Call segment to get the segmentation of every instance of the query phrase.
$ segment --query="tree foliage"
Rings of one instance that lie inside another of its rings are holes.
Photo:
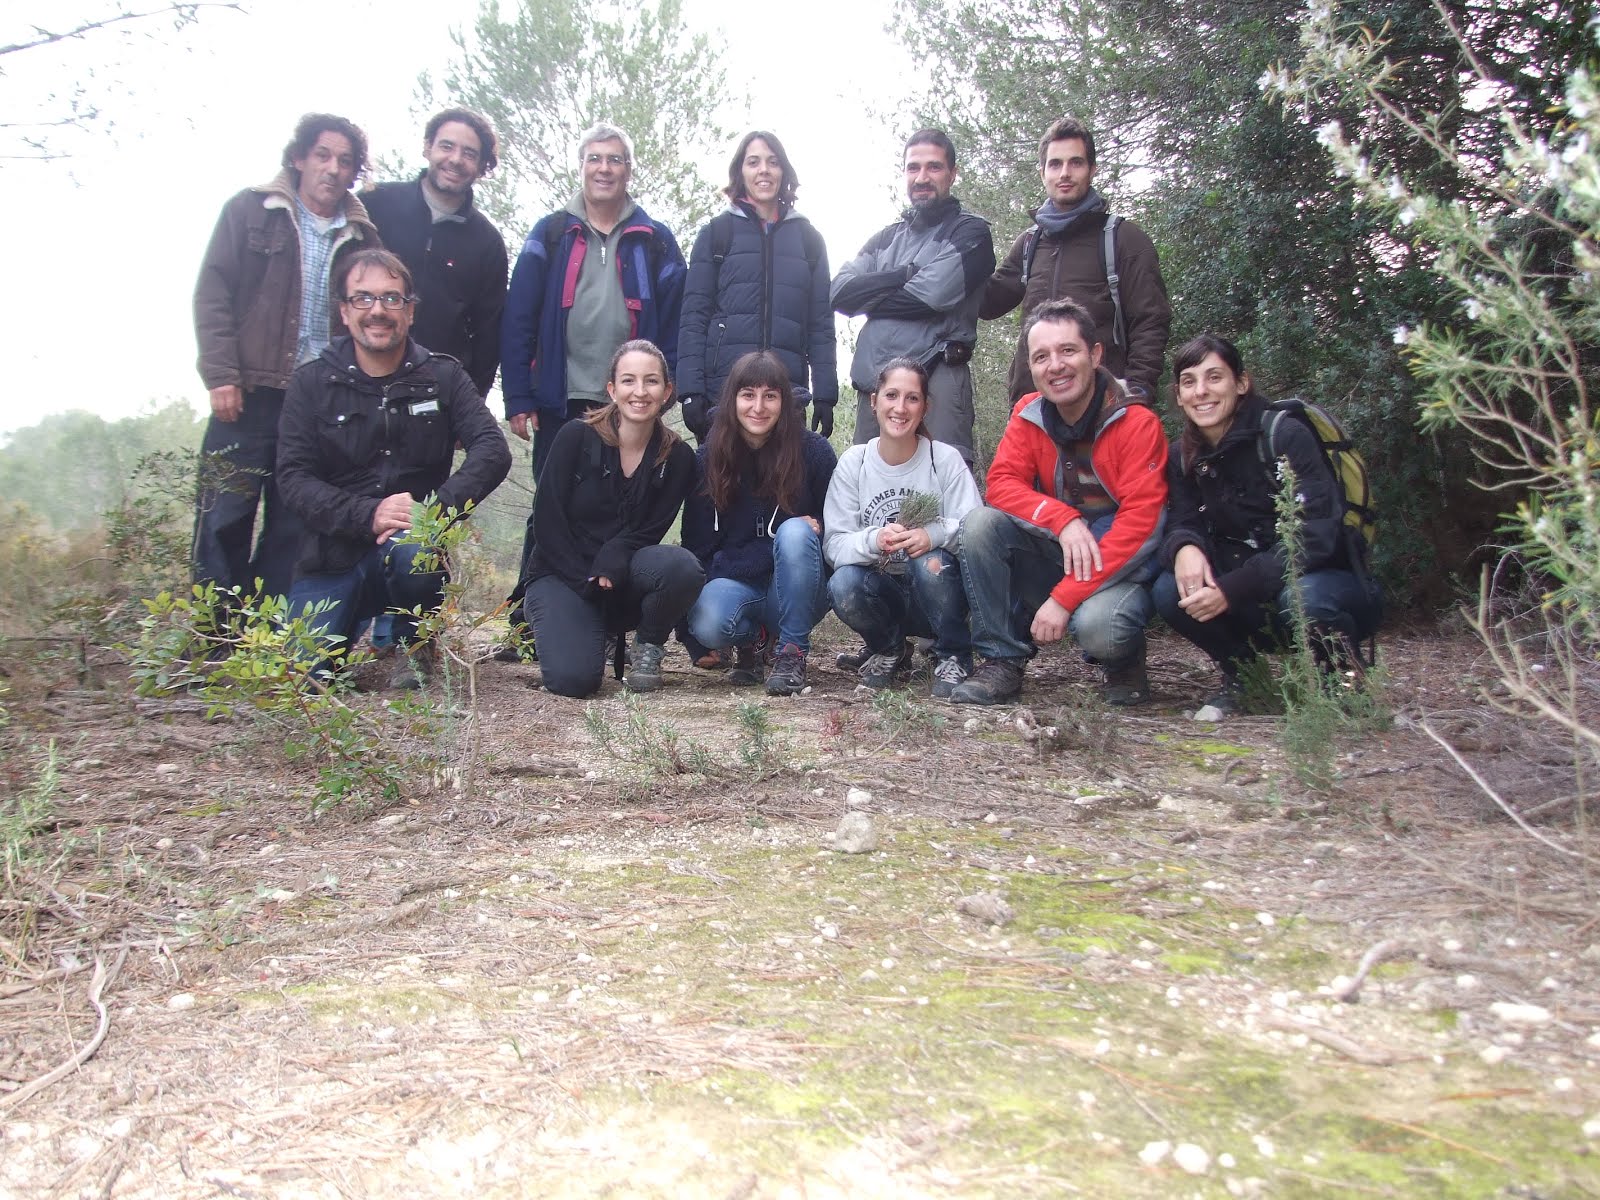
[[[731,136],[717,118],[726,108],[726,87],[718,49],[705,34],[693,34],[684,22],[681,0],[584,4],[574,0],[521,0],[513,5],[483,0],[471,31],[453,31],[456,53],[437,81],[425,74],[419,82],[419,102],[430,111],[447,103],[459,103],[489,115],[502,137],[500,168],[479,187],[482,208],[502,228],[519,237],[540,215],[564,205],[578,187],[577,141],[583,131],[600,120],[618,125],[634,139],[636,155],[632,190],[654,217],[678,229],[696,228],[716,210],[716,189],[702,174],[698,162],[722,151]]]
[[[1339,411],[1373,461],[1385,523],[1380,566],[1415,595],[1418,579],[1444,580],[1434,566],[1460,567],[1493,532],[1498,506],[1470,486],[1475,464],[1465,441],[1453,429],[1417,436],[1417,390],[1392,331],[1437,316],[1447,302],[1429,271],[1431,256],[1330,177],[1315,131],[1329,119],[1344,119],[1423,174],[1440,170],[1403,127],[1347,95],[1303,94],[1288,106],[1261,85],[1298,54],[1305,9],[1285,0],[1126,0],[1070,0],[1062,5],[1030,0],[901,0],[897,25],[931,77],[947,81],[918,116],[949,128],[962,154],[962,197],[995,222],[997,241],[1009,245],[1041,201],[1036,139],[1051,120],[1068,112],[1087,121],[1097,134],[1100,188],[1115,210],[1137,218],[1157,242],[1175,311],[1173,346],[1205,328],[1237,340],[1265,391],[1312,395]],[[1534,126],[1548,128],[1546,80],[1565,77],[1590,0],[1518,1],[1490,6],[1476,0],[1364,0],[1346,10],[1350,21],[1391,29],[1405,89],[1439,118],[1442,136],[1461,145],[1466,161],[1488,161],[1499,136],[1499,115],[1484,108],[1488,96],[1498,96]],[[1438,179],[1464,196],[1479,186],[1470,172]]]

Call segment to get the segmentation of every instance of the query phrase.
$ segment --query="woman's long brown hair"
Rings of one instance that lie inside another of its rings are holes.
[[[705,473],[705,492],[718,511],[730,509],[745,479],[755,495],[774,499],[787,510],[794,513],[803,502],[805,475],[803,452],[805,429],[802,413],[795,404],[791,383],[781,360],[769,350],[748,353],[736,361],[725,383],[709,434]],[[737,396],[742,389],[774,387],[782,397],[781,412],[768,439],[758,450],[745,441],[737,416]]]
[[[635,339],[623,343],[614,353],[608,379],[615,384],[618,366],[625,355],[636,352],[648,354],[656,359],[668,388],[668,403],[670,404],[674,386],[671,371],[663,352],[652,342],[645,339]],[[604,405],[592,410],[582,418],[591,426],[606,445],[613,447],[619,446],[619,429],[618,406],[614,400],[609,400]],[[681,438],[658,414],[654,428],[662,435],[655,465],[659,465],[667,461],[673,447]]]

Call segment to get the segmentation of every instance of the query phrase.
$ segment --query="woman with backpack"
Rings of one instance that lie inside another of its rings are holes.
[[[1280,460],[1293,472],[1300,529],[1295,571],[1312,647],[1324,669],[1360,668],[1358,642],[1375,633],[1382,615],[1382,595],[1365,567],[1366,542],[1345,520],[1345,495],[1311,423],[1286,413],[1279,414],[1254,387],[1235,345],[1213,334],[1203,334],[1182,346],[1173,357],[1174,394],[1184,419],[1182,432],[1169,449],[1169,517],[1159,557],[1169,566],[1154,584],[1154,602],[1169,626],[1209,654],[1221,672],[1221,688],[1208,702],[1226,715],[1242,711],[1244,697],[1238,673],[1256,654],[1284,647],[1293,632],[1287,549],[1279,538],[1277,504],[1282,487]]]
[[[694,453],[661,418],[672,397],[672,380],[663,352],[648,340],[624,342],[614,353],[607,384],[609,403],[563,425],[553,440],[540,480],[533,513],[535,547],[526,568],[529,580],[523,609],[538,646],[543,686],[555,694],[582,698],[598,692],[604,677],[607,635],[618,637],[619,677],[622,635],[636,629],[632,666],[623,682],[639,693],[660,687],[665,639],[698,596],[704,577],[696,558],[681,547],[659,544],[676,518],[694,478]]]
[[[680,323],[677,365],[685,425],[704,443],[726,378],[735,362],[750,351],[771,350],[781,361],[797,394],[808,386],[813,410],[811,428],[830,438],[838,392],[834,316],[829,296],[830,276],[825,246],[810,222],[793,208],[799,179],[780,141],[772,133],[757,130],[743,136],[729,165],[728,208],[701,229],[692,249]]]
[[[696,483],[684,507],[682,544],[698,558],[708,580],[688,616],[688,629],[701,644],[714,650],[738,649],[730,683],[758,684],[762,653],[768,643],[776,646],[775,660],[765,682],[768,694],[789,695],[804,689],[811,632],[829,607],[822,544],[824,503],[837,458],[826,438],[806,430],[783,364],[772,350],[748,353],[733,364],[708,434],[697,455]]]
[[[928,372],[914,359],[895,358],[882,367],[871,400],[879,436],[846,451],[834,473],[826,498],[824,554],[834,571],[828,585],[834,613],[864,639],[866,655],[857,670],[862,683],[872,690],[892,686],[911,658],[908,636],[933,637],[933,697],[947,698],[971,670],[971,637],[967,603],[957,559],[951,548],[964,514],[984,504],[971,472],[957,447],[930,439],[926,430]]]

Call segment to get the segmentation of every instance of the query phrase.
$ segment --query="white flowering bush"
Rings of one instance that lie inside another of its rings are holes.
[[[1564,81],[1565,112],[1545,135],[1529,131],[1509,107],[1497,107],[1499,81],[1480,74],[1475,99],[1500,118],[1500,161],[1461,151],[1440,115],[1412,108],[1399,81],[1401,66],[1387,57],[1385,35],[1347,22],[1335,5],[1319,0],[1308,12],[1302,35],[1304,59],[1293,71],[1273,67],[1260,82],[1288,106],[1325,112],[1329,103],[1389,130],[1400,129],[1411,155],[1404,166],[1379,160],[1337,120],[1320,124],[1317,136],[1358,199],[1385,215],[1396,240],[1423,256],[1455,306],[1452,319],[1397,326],[1392,335],[1423,390],[1422,428],[1459,427],[1471,434],[1485,487],[1507,492],[1506,534],[1539,593],[1538,617],[1544,637],[1531,640],[1493,605],[1494,577],[1486,571],[1476,625],[1500,671],[1513,709],[1554,720],[1575,736],[1588,772],[1600,761],[1600,735],[1583,703],[1600,661],[1600,430],[1589,389],[1600,381],[1600,247],[1600,90],[1581,66]],[[1466,63],[1474,63],[1470,27],[1458,31]]]

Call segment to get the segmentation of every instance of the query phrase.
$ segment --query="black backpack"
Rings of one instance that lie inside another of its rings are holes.
[[[1123,347],[1126,343],[1125,323],[1120,288],[1120,276],[1116,268],[1116,231],[1122,220],[1120,216],[1108,215],[1103,228],[1100,243],[1101,266],[1106,278],[1113,306],[1113,344]],[[1020,281],[1024,290],[1028,282],[1041,230],[1036,223],[1024,235]]]

